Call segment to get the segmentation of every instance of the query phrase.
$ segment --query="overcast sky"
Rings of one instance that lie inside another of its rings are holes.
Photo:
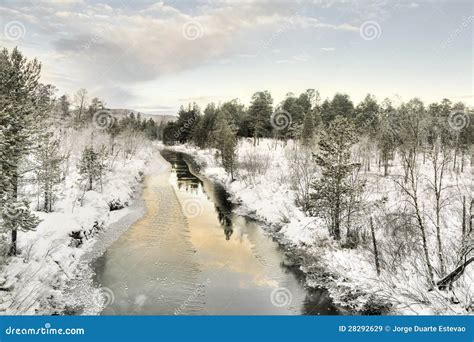
[[[298,93],[308,88],[318,89],[323,98],[330,97],[336,92],[348,93],[356,103],[369,92],[381,100],[386,97],[405,100],[415,97],[428,101],[438,101],[445,97],[473,105],[473,7],[471,1],[428,2],[370,1],[211,1],[138,1],[126,0],[104,1],[16,1],[0,0],[0,44],[9,48],[17,46],[29,57],[38,57],[43,65],[42,82],[55,84],[62,93],[72,94],[80,88],[86,88],[92,96],[98,96],[112,108],[129,108],[147,112],[174,113],[180,105],[193,101],[201,105],[211,101],[217,102],[238,98],[247,105],[253,92],[268,89],[278,103],[289,92]]]

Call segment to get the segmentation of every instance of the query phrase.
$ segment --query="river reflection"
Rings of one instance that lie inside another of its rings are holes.
[[[171,178],[179,190],[191,193],[197,197],[204,195],[208,198],[208,200],[213,202],[216,214],[220,224],[223,228],[226,240],[230,240],[233,232],[232,225],[232,218],[234,205],[228,200],[226,190],[219,184],[212,184],[212,193],[215,195],[211,198],[204,189],[204,185],[203,181],[192,173],[188,164],[193,163],[189,160],[187,164],[184,158],[185,156],[181,154],[174,155],[168,151],[163,152],[165,158],[173,160]]]
[[[185,155],[165,150],[161,154],[171,165],[171,171],[148,175],[145,179],[143,198],[146,208],[146,214],[117,239],[102,256],[96,259],[92,265],[96,273],[95,280],[111,299],[101,314],[176,315],[261,315],[340,314],[339,310],[333,304],[325,290],[309,290],[304,287],[300,272],[286,259],[284,251],[264,231],[258,222],[235,214],[234,206],[228,199],[229,195],[223,187],[197,175],[196,170],[189,166]],[[192,211],[187,207],[189,203],[192,207]]]
[[[338,310],[332,303],[325,290],[305,290],[299,271],[293,267],[286,266],[285,256],[278,244],[265,234],[256,221],[234,214],[234,205],[229,199],[229,195],[221,185],[196,176],[197,172],[191,161],[186,155],[165,150],[161,155],[172,164],[171,182],[175,187],[181,203],[191,200],[198,200],[202,211],[197,217],[188,217],[188,221],[191,241],[196,249],[196,260],[201,267],[202,279],[211,279],[206,287],[204,308],[207,313],[220,314],[338,314]]]

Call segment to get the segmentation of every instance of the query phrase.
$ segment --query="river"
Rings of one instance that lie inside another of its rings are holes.
[[[143,315],[317,315],[341,314],[340,310],[334,305],[325,290],[305,288],[302,275],[288,261],[282,248],[264,230],[259,222],[236,214],[228,194],[222,186],[200,175],[187,157],[180,153],[164,150],[161,155],[171,164],[171,170],[147,175],[143,192],[146,214],[125,232],[99,257],[92,264],[97,285],[107,289],[110,297],[102,313],[108,315],[134,314]]]

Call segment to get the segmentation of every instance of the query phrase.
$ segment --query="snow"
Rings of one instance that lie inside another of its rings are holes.
[[[190,145],[168,147],[192,155],[201,166],[201,173],[225,186],[235,202],[240,204],[238,208],[240,214],[254,217],[266,223],[266,229],[283,243],[289,245],[303,257],[301,269],[307,274],[307,284],[314,287],[323,286],[327,288],[335,302],[356,311],[373,310],[391,304],[391,314],[470,314],[465,309],[466,303],[472,303],[474,296],[474,267],[470,267],[456,283],[455,292],[427,291],[428,286],[423,276],[424,266],[423,257],[416,251],[406,251],[420,257],[412,259],[392,257],[389,252],[400,238],[382,222],[377,222],[376,235],[384,268],[380,276],[376,273],[373,254],[370,248],[364,247],[349,250],[329,237],[324,220],[306,215],[295,203],[297,193],[292,180],[294,172],[290,157],[298,145],[291,141],[285,143],[263,138],[255,148],[250,140],[242,139],[239,143],[239,167],[236,181],[232,181],[216,157],[216,151],[212,149],[203,150]],[[134,196],[145,173],[158,172],[168,166],[159,158],[152,153],[164,145],[147,143],[142,145],[132,157],[117,157],[103,181],[102,188],[83,193],[78,183],[77,162],[91,132],[69,133],[66,137],[71,143],[62,144],[70,156],[67,176],[53,213],[34,212],[42,221],[35,231],[19,232],[18,240],[19,256],[11,258],[2,267],[0,281],[0,314],[45,314],[64,313],[75,297],[88,298],[95,306],[82,312],[86,314],[99,314],[103,300],[100,289],[94,287],[86,266],[88,261],[102,252],[143,213],[139,202]],[[442,235],[446,250],[454,251],[460,244],[460,205],[464,194],[469,200],[471,177],[469,169],[462,173],[448,172],[446,179],[446,197],[450,199],[443,211],[443,228]],[[377,204],[378,211],[397,212],[407,204],[393,180],[395,176],[403,176],[403,169],[398,161],[390,167],[390,177],[383,177],[375,164],[364,176],[367,180],[366,201]],[[431,211],[432,195],[425,185],[430,174],[429,164],[420,162],[422,185],[420,195],[428,223]],[[436,243],[433,225],[428,224],[430,255],[436,269]],[[355,221],[361,230],[368,230],[367,215]],[[107,142],[105,136],[95,135],[94,144]],[[417,237],[418,231],[404,237],[407,242]],[[124,209],[110,211],[110,203],[115,203]],[[454,255],[447,262],[450,270],[456,261]],[[68,288],[76,297],[67,295]],[[31,195],[33,208],[35,198]],[[8,238],[5,232],[1,237]],[[393,269],[387,270],[392,263]]]
[[[128,227],[115,227],[115,223],[125,216],[130,215],[130,210],[126,208],[120,210],[110,211],[109,205],[112,201],[127,207],[134,201],[133,196],[139,186],[156,146],[150,142],[143,146],[131,157],[117,157],[113,165],[104,177],[102,190],[88,191],[84,193],[78,182],[79,177],[76,166],[80,158],[82,151],[92,133],[86,130],[81,132],[69,131],[64,139],[74,141],[74,144],[62,144],[70,155],[69,168],[59,199],[55,205],[55,211],[51,213],[34,212],[42,221],[34,231],[18,232],[18,241],[19,255],[8,259],[8,263],[2,266],[2,276],[0,280],[0,313],[10,315],[27,314],[48,314],[63,313],[70,303],[65,291],[73,280],[90,277],[90,274],[84,274],[83,257],[97,249],[97,239],[103,231],[110,229],[118,229],[119,234]],[[102,299],[100,291],[90,285],[86,290],[97,305],[93,313],[99,313]],[[105,134],[95,134],[93,143],[98,144],[106,141]]]
[[[370,243],[365,244],[370,248],[348,249],[329,237],[323,219],[308,216],[295,205],[296,192],[291,181],[292,173],[290,157],[298,146],[293,140],[285,143],[263,138],[256,147],[250,139],[240,139],[238,148],[239,164],[236,180],[232,182],[217,159],[215,149],[200,149],[190,144],[165,147],[192,155],[201,167],[201,172],[208,177],[223,184],[231,195],[234,202],[239,204],[239,213],[257,218],[266,223],[266,228],[283,243],[290,244],[301,254],[305,256],[301,269],[307,273],[307,284],[314,287],[323,286],[328,289],[335,302],[356,311],[369,311],[379,307],[386,309],[389,305],[391,314],[469,314],[464,307],[471,305],[474,297],[474,267],[470,267],[458,281],[454,292],[428,291],[429,285],[422,274],[426,274],[422,253],[411,251],[414,261],[407,258],[402,260],[395,270],[385,270],[377,277]],[[369,216],[384,213],[397,213],[406,206],[403,195],[394,181],[394,177],[402,177],[404,172],[401,164],[397,159],[389,169],[390,175],[385,177],[376,164],[374,155],[371,170],[363,174],[367,181],[365,200],[375,206],[380,212],[370,212],[355,221],[355,225],[367,232]],[[443,209],[442,224],[442,238],[445,243],[445,251],[453,251],[460,246],[461,208],[462,197],[470,198],[471,175],[468,165],[462,173],[453,172],[450,167],[445,178],[445,194],[449,201]],[[433,195],[427,186],[432,173],[429,163],[420,157],[420,199],[426,216],[431,260],[437,269],[436,236],[431,219]],[[393,238],[398,232],[392,231],[382,222],[376,222],[376,238],[380,246],[381,262],[389,262]],[[262,167],[260,172],[248,172],[249,160],[257,160]],[[412,234],[406,237],[406,241],[417,239],[419,232],[414,230]],[[448,262],[448,269],[453,269],[456,261],[454,256]],[[453,297],[462,298],[457,305]]]

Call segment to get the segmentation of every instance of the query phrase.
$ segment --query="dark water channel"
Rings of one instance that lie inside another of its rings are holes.
[[[288,261],[283,250],[254,220],[235,214],[233,205],[228,199],[229,195],[222,186],[200,176],[190,160],[183,154],[165,150],[162,155],[171,165],[171,170],[146,177],[144,195],[147,214],[131,227],[100,257],[93,264],[98,284],[106,289],[112,297],[102,314],[181,315],[303,315],[331,315],[340,313],[325,291],[304,288],[302,275]]]

